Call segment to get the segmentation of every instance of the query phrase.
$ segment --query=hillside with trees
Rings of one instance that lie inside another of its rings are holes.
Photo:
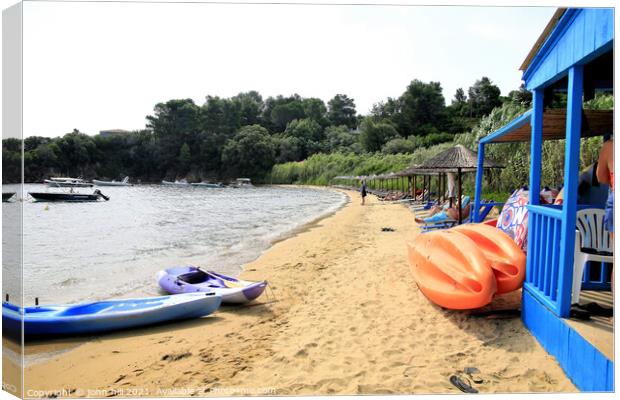
[[[324,184],[337,174],[374,174],[401,169],[414,162],[419,162],[451,144],[462,143],[473,149],[476,139],[530,107],[531,95],[522,87],[502,97],[499,89],[488,77],[482,77],[466,90],[459,88],[447,106],[440,82],[412,81],[399,97],[377,101],[367,115],[359,115],[354,99],[345,94],[338,94],[326,102],[317,98],[305,98],[297,94],[264,98],[256,91],[245,92],[229,98],[206,96],[204,104],[198,105],[191,99],[174,99],[154,105],[153,114],[146,116],[146,126],[143,130],[114,134],[89,136],[76,129],[57,138],[29,137],[23,140],[25,182],[37,182],[54,175],[81,176],[87,179],[117,179],[129,174],[133,181],[148,182],[185,178],[190,181],[231,179],[239,176],[249,177],[258,182]],[[3,143],[3,183],[19,182],[21,141],[7,138]],[[504,171],[508,182],[521,182],[526,154],[519,146],[506,151],[490,151],[490,155],[502,160],[522,157]],[[614,107],[612,101],[597,100],[604,106]],[[549,168],[548,174],[557,173],[557,168]]]

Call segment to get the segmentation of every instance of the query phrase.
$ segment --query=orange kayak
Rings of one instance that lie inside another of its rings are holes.
[[[433,302],[443,307],[453,309],[470,309],[482,307],[490,303],[495,295],[518,289],[522,284],[525,272],[525,255],[508,235],[493,227],[482,224],[468,224],[446,230],[431,232],[419,235],[414,241],[408,244],[409,262],[413,276],[422,293]]]
[[[481,250],[489,262],[495,276],[497,284],[497,290],[496,294],[502,294],[519,289],[522,285],[525,275],[526,255],[519,247],[510,236],[499,229],[483,224],[465,224],[452,229],[466,235],[475,242],[478,249]]]
[[[450,230],[423,233],[408,245],[409,253],[409,262],[414,279],[424,295],[435,303],[443,307],[453,309],[470,309],[482,307],[491,301],[497,290],[496,281],[489,262],[481,251],[477,249],[475,242],[464,234]]]

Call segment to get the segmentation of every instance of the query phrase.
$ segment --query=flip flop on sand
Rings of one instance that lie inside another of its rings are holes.
[[[589,311],[583,308],[579,305],[574,303],[571,307],[569,316],[572,318],[583,320],[590,320],[591,314]]]
[[[492,319],[504,319],[518,317],[521,315],[520,309],[501,309],[497,310],[490,310],[474,312],[468,314],[475,317],[483,318]]]
[[[450,376],[450,382],[456,387],[460,390],[465,393],[478,393],[479,391],[471,386],[467,381],[469,380],[468,378],[455,375],[451,375],[453,376]]]
[[[383,227],[381,230],[384,232],[394,232],[395,230],[394,228],[388,227]]]
[[[464,369],[464,373],[468,375],[468,376],[474,383],[478,384],[483,383],[483,379],[479,376],[480,372],[478,368],[474,367],[465,367]]]
[[[604,307],[595,302],[591,302],[584,305],[579,305],[578,307],[582,308],[588,311],[592,315],[596,316],[609,317],[613,317],[613,308],[610,308]]]

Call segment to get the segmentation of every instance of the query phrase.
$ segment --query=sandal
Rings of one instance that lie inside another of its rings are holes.
[[[590,320],[591,315],[589,311],[583,308],[577,304],[575,304],[571,306],[569,317],[574,318],[582,320]]]
[[[471,386],[468,382],[464,381],[466,380],[470,380],[466,378],[453,375],[451,376],[450,377],[450,382],[456,387],[460,390],[465,393],[478,393],[479,391]]]

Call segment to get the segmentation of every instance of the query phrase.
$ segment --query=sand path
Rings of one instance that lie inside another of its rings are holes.
[[[198,320],[103,336],[47,362],[26,368],[26,390],[61,390],[79,396],[109,395],[136,396],[300,394],[455,393],[460,391],[449,383],[449,376],[466,367],[478,367],[483,383],[474,385],[481,392],[556,392],[576,390],[554,359],[546,353],[524,327],[520,319],[480,319],[436,307],[421,294],[412,280],[407,263],[405,242],[419,234],[411,213],[404,205],[379,203],[372,195],[366,207],[360,206],[358,193],[348,193],[353,200],[337,213],[293,237],[276,244],[256,261],[247,265],[243,277],[250,279],[268,278],[276,298],[264,295],[261,302],[242,308],[223,308],[211,316]],[[519,302],[516,294],[498,300],[507,303]],[[393,227],[395,232],[382,232],[381,227]]]

